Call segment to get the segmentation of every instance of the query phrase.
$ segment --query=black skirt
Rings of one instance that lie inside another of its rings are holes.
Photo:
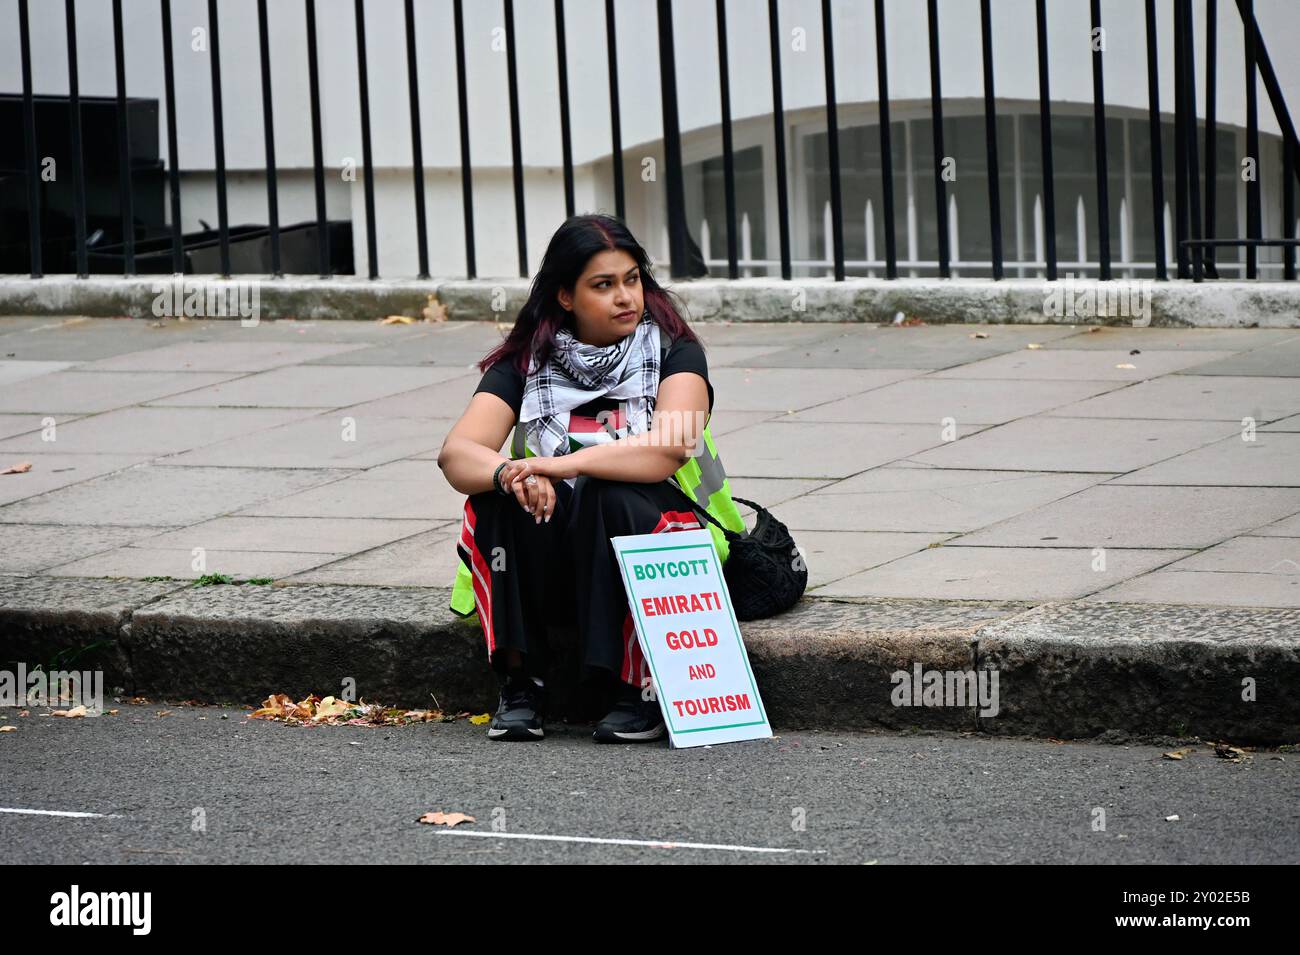
[[[493,490],[468,496],[457,551],[474,578],[475,601],[492,668],[504,674],[508,649],[520,650],[528,673],[545,679],[551,658],[546,625],[576,627],[583,679],[612,674],[624,683],[645,687],[651,674],[640,649],[611,537],[703,528],[700,520],[668,481],[653,483],[614,481],[581,475],[572,488],[563,480],[553,480],[557,502],[552,520],[539,523],[511,496],[505,497]]]

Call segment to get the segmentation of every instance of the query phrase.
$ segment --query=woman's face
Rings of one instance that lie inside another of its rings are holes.
[[[613,344],[634,331],[644,310],[640,270],[632,256],[623,250],[611,250],[594,255],[576,281],[572,293],[564,289],[559,290],[557,297],[561,305],[573,314],[575,338],[584,343],[601,346]]]

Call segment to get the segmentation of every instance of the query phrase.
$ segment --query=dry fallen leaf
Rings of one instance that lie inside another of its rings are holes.
[[[396,726],[411,723],[435,721],[454,721],[456,717],[444,715],[439,709],[426,709],[408,710],[376,703],[368,703],[363,700],[352,702],[328,696],[323,699],[312,694],[295,703],[287,694],[273,694],[264,701],[261,707],[249,714],[249,718],[281,721],[293,725],[350,725],[365,726],[388,725]]]
[[[484,713],[479,715],[471,716],[469,722],[474,725],[482,725],[488,723],[491,719],[490,714]]]
[[[1115,366],[1118,369],[1131,370],[1136,368],[1136,365],[1131,363],[1125,362],[1124,363],[1120,363]]]
[[[9,732],[13,732],[17,731],[17,727],[13,726],[0,726],[0,733]]]
[[[312,719],[319,720],[340,716],[352,709],[352,704],[338,700],[330,696],[323,699],[317,707]]]
[[[1037,350],[1042,348],[1042,345],[1038,343],[1028,343],[1026,347],[1031,350]]]
[[[989,336],[987,332],[974,332],[969,335],[970,338],[975,339],[987,339]]]
[[[414,323],[414,319],[410,317],[402,315],[389,315],[378,322],[385,325],[394,324],[410,324]]]
[[[22,462],[18,464],[10,466],[1,471],[0,474],[25,473],[31,469],[31,462]]]
[[[1190,747],[1164,753],[1162,758],[1173,760],[1182,760],[1184,756],[1191,752]]]
[[[250,718],[284,718],[296,712],[298,707],[287,694],[274,694],[266,699],[261,708],[252,713]]]
[[[1215,752],[1218,757],[1234,762],[1239,762],[1250,757],[1246,750],[1223,743],[1217,743],[1215,746]]]
[[[52,712],[50,716],[74,718],[85,717],[87,713],[87,709],[85,705],[80,705],[70,710],[57,710]]]
[[[446,813],[438,812],[426,812],[417,821],[421,823],[452,827],[465,822],[476,822],[475,818],[460,812]]]
[[[426,322],[444,322],[448,320],[449,316],[447,306],[439,301],[436,296],[432,294],[428,296],[426,307],[422,309],[422,316]]]

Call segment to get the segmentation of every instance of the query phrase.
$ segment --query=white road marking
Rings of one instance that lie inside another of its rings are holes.
[[[712,844],[685,842],[640,840],[522,833],[506,833],[452,829],[438,832],[441,836],[462,836],[496,838],[531,839],[531,840],[652,847],[659,848],[680,848],[765,853],[821,854],[826,850],[787,848],[759,847],[724,844]]]
[[[91,818],[123,818],[117,814],[103,814],[90,812],[70,811],[63,811],[0,807],[0,813],[43,815],[66,817]]]

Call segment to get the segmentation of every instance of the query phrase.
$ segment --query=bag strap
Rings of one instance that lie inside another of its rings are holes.
[[[679,493],[694,511],[719,528],[729,542],[742,539],[743,535],[724,526],[711,515],[706,509],[702,507],[674,481],[666,480],[667,484]],[[752,506],[752,502],[745,501],[743,502]],[[734,496],[732,500],[740,500]]]

